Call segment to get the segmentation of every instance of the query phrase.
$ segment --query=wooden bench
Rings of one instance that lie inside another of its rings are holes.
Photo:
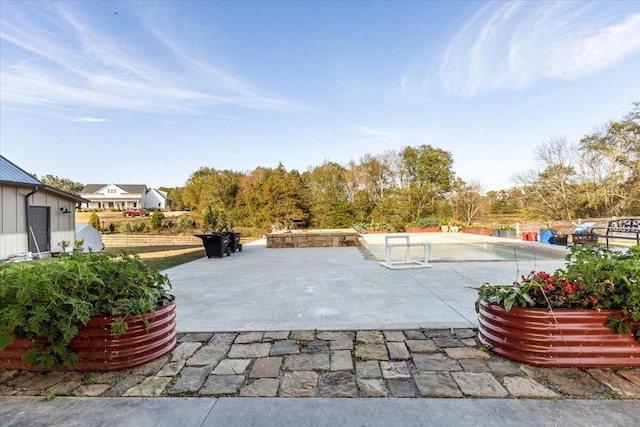
[[[431,243],[427,242],[413,243],[409,243],[409,235],[397,235],[393,236],[385,236],[385,261],[380,263],[382,265],[390,269],[402,269],[425,268],[431,267],[429,262],[431,251]],[[423,258],[420,260],[415,260],[411,258],[410,251],[412,247],[423,247]],[[401,261],[393,261],[393,257],[392,253],[394,248],[401,248],[405,250],[404,255],[404,259]],[[393,240],[400,240],[401,242],[397,243]]]
[[[609,247],[609,239],[635,240],[636,244],[640,245],[640,219],[634,218],[623,218],[609,221],[606,227],[595,227],[591,228],[590,233],[586,234],[592,236],[596,242],[599,237],[605,238],[607,247]]]

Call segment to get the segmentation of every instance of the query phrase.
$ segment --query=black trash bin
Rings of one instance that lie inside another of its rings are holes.
[[[206,254],[208,258],[217,257],[221,258],[225,253],[228,257],[232,254],[232,249],[230,245],[230,240],[228,235],[215,233],[217,234],[200,234],[195,236],[202,239]]]
[[[564,234],[557,234],[553,236],[552,240],[552,244],[556,245],[560,245],[567,246],[568,242],[568,235]]]
[[[242,252],[242,245],[240,242],[241,237],[241,233],[227,232],[223,233],[229,237],[229,248],[230,246],[232,252],[234,253],[237,251]]]

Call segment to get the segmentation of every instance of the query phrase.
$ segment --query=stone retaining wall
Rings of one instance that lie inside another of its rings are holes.
[[[340,247],[357,246],[359,234],[354,230],[325,230],[311,231],[301,230],[299,231],[288,231],[276,232],[267,234],[267,248],[298,248],[321,247]]]

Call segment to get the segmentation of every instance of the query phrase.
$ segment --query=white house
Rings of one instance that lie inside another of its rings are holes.
[[[170,208],[168,205],[168,197],[167,193],[156,189],[150,188],[146,192],[143,204],[143,207],[147,209],[155,209],[164,210]]]
[[[72,245],[75,238],[75,208],[82,203],[88,203],[88,200],[46,185],[0,155],[0,259],[6,259],[15,255],[29,252],[36,253],[60,252],[61,248],[57,245],[64,240],[69,241]]]
[[[90,201],[82,207],[94,209],[116,210],[133,209],[140,208],[164,210],[168,208],[168,202],[167,193],[142,185],[106,184],[88,184],[81,190],[80,196]]]

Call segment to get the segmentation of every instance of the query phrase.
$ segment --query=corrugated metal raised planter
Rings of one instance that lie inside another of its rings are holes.
[[[615,333],[605,325],[608,315],[623,315],[620,310],[603,310],[557,309],[552,312],[546,309],[536,308],[513,308],[507,313],[502,305],[487,302],[482,300],[478,314],[479,328],[478,336],[481,342],[498,355],[513,360],[537,366],[556,367],[592,367],[607,368],[640,366],[640,343],[631,335],[624,336]]]
[[[160,357],[171,351],[176,343],[176,304],[174,303],[156,309],[155,314],[149,313],[125,319],[129,325],[127,332],[117,338],[111,336],[111,325],[114,319],[110,317],[92,317],[87,324],[74,339],[69,346],[78,355],[78,361],[72,370],[77,371],[112,371],[125,369],[141,365]],[[21,360],[23,354],[33,346],[33,340],[17,339],[10,345],[0,352],[0,369],[16,369],[42,371],[50,368],[29,365]]]

